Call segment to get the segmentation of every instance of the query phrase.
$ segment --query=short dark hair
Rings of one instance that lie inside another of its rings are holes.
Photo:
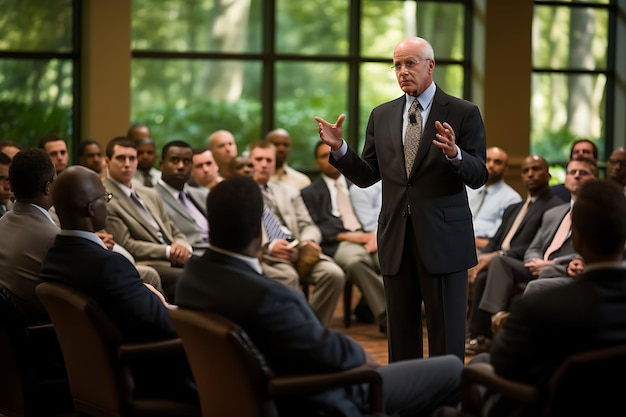
[[[257,148],[264,149],[276,149],[275,145],[268,140],[259,140],[250,144],[248,148],[250,154],[253,150]]]
[[[12,160],[11,159],[9,156],[2,152],[0,152],[0,165],[10,165]]]
[[[587,181],[581,185],[572,210],[572,222],[580,234],[580,238],[586,242],[596,253],[613,254],[622,253],[626,239],[626,199],[623,188],[618,186],[614,181],[594,179]]]
[[[247,247],[254,239],[259,237],[261,232],[261,222],[264,204],[262,195],[259,186],[252,178],[236,176],[222,181],[212,189],[207,198],[207,206],[209,229],[209,236],[211,244],[226,250],[236,251]]]
[[[38,148],[25,148],[15,155],[9,169],[9,176],[12,189],[16,198],[21,198],[30,199],[39,197],[43,194],[47,183],[53,182],[56,171],[55,167],[49,155],[45,150]]]
[[[106,151],[106,155],[109,159],[113,157],[114,151],[114,146],[129,147],[137,150],[136,142],[128,137],[121,136],[113,139],[107,144]]]
[[[102,149],[100,143],[94,140],[85,140],[80,142],[78,152],[78,156],[81,157],[85,154],[85,149],[89,146],[94,145],[98,146],[99,149]]]
[[[46,135],[40,139],[38,143],[38,147],[42,149],[45,149],[45,145],[50,142],[62,141],[65,142],[65,138],[64,140],[61,136],[55,135]]]
[[[576,140],[572,143],[570,153],[570,160],[572,159],[575,146],[580,143],[589,143],[592,147],[592,153],[595,160],[599,159],[598,158],[598,150],[597,146],[594,142],[589,139],[583,138]]]
[[[176,147],[187,148],[192,149],[191,144],[190,146],[187,142],[180,140],[175,140],[169,142],[165,144],[162,150],[161,157],[162,160],[165,160],[166,155],[170,147]]]
[[[21,150],[22,148],[22,146],[18,143],[16,141],[10,140],[0,140],[0,151],[6,147],[14,147]]]
[[[313,155],[314,159],[317,159],[317,154],[319,147],[323,146],[324,145],[329,146],[322,141],[318,141],[320,142],[317,142],[314,148]]]
[[[207,151],[211,151],[210,150],[208,147],[195,147],[197,148],[193,148],[192,153],[193,151],[193,155],[196,155],[201,154]]]

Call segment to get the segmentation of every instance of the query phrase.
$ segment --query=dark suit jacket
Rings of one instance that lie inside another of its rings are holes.
[[[106,314],[111,318],[127,341],[159,340],[177,337],[175,331],[167,314],[167,310],[158,297],[145,287],[135,267],[122,255],[105,249],[95,243],[80,237],[58,235],[43,261],[41,273],[42,280],[61,282],[82,291],[96,300]]]
[[[322,234],[322,240],[320,245],[324,253],[329,256],[334,256],[339,243],[336,238],[337,234],[342,232],[346,232],[341,219],[332,214],[332,206],[330,192],[326,184],[322,178],[318,177],[312,184],[304,188],[301,192],[302,197],[310,213],[314,223],[318,226]]]
[[[626,296],[626,268],[622,265],[622,269],[612,268],[593,269],[581,275],[568,285],[523,296],[511,305],[510,314],[491,345],[491,361],[497,373],[505,377],[538,385],[544,387],[549,377],[566,357],[574,353],[594,348],[626,342],[626,305],[623,301]]]
[[[408,179],[405,170],[402,134],[405,95],[379,106],[372,111],[367,126],[365,144],[360,159],[350,148],[345,156],[336,161],[331,153],[330,162],[357,186],[366,187],[382,179],[383,199],[378,228],[378,245],[382,275],[395,275],[399,268],[404,246],[407,220],[412,222],[421,257],[427,270],[433,274],[446,274],[465,270],[477,264],[472,218],[465,187],[478,188],[487,181],[485,131],[478,107],[469,102],[450,96],[437,87],[428,119],[425,126],[411,174]],[[462,162],[456,169],[446,158],[442,151],[432,144],[437,132],[434,124],[436,120],[448,122],[455,131],[457,143],[461,151]],[[408,220],[407,205],[410,205],[411,214]]]
[[[225,316],[242,326],[268,361],[272,369],[279,375],[313,372],[328,372],[347,369],[365,363],[365,355],[361,346],[354,340],[336,331],[325,328],[301,293],[258,273],[242,260],[219,253],[209,248],[202,257],[193,256],[185,266],[184,272],[176,291],[176,304],[182,307],[212,311]],[[352,400],[346,400],[345,390],[335,390],[327,394],[329,403],[339,402],[354,407]]]
[[[511,241],[511,248],[507,252],[507,256],[522,260],[525,253],[541,224],[543,213],[550,208],[563,204],[563,201],[549,190],[537,198],[529,207],[527,213]],[[519,212],[524,204],[524,201],[510,205],[504,212],[502,222],[495,235],[490,239],[488,243],[481,251],[483,253],[490,253],[501,249],[502,242],[508,233]]]

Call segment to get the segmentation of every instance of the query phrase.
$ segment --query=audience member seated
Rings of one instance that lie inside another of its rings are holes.
[[[162,175],[155,188],[163,201],[168,216],[186,237],[188,242],[192,245],[194,254],[201,255],[208,246],[208,224],[206,218],[206,200],[209,190],[205,187],[191,187],[187,185],[192,167],[193,150],[189,144],[183,141],[172,141],[164,145],[160,165]]]
[[[276,148],[276,168],[274,173],[272,176],[272,180],[278,182],[284,182],[293,186],[300,190],[311,184],[311,179],[305,174],[291,167],[287,164],[287,160],[291,152],[291,139],[288,131],[282,128],[278,128],[267,133],[265,139],[273,144]]]
[[[79,157],[78,164],[86,167],[97,173],[102,180],[107,177],[101,145],[97,142],[93,140],[86,140],[81,142],[79,146],[78,157]]]
[[[264,212],[264,201],[258,185],[251,178],[240,176],[223,181],[212,190],[207,200],[208,218],[210,229],[210,247],[202,257],[193,257],[187,265],[177,291],[176,302],[181,307],[213,311],[238,323],[246,332],[277,374],[282,375],[316,372],[335,372],[368,363],[378,366],[356,341],[340,333],[323,326],[304,297],[285,286],[263,275],[257,255],[261,245],[262,233],[259,227]],[[457,401],[462,361],[453,354],[424,359],[404,361],[376,368],[382,377],[385,412],[390,415],[429,415],[436,407]],[[368,413],[363,407],[367,400],[367,394],[360,385],[352,388],[327,391],[308,397],[293,396],[277,401],[279,414],[287,416],[316,415],[317,410],[329,408],[343,416],[361,416]]]
[[[231,160],[230,164],[230,170],[233,175],[248,176],[253,176],[254,170],[254,165],[252,161],[248,156],[242,155],[238,155]]]
[[[150,285],[143,283],[133,265],[123,256],[107,249],[95,232],[105,226],[109,196],[98,176],[93,171],[81,166],[70,166],[54,181],[53,200],[61,225],[61,230],[43,261],[41,271],[41,280],[59,282],[78,289],[93,298],[112,320],[126,341],[141,342],[177,338],[176,333],[168,317],[165,298]],[[190,369],[183,354],[161,362],[156,358],[147,358],[134,366],[133,373],[136,392],[146,392],[169,398],[197,403],[197,394]]]
[[[22,148],[22,146],[18,143],[14,141],[10,140],[1,140],[0,143],[0,151],[8,156],[12,159]]]
[[[527,196],[525,201],[510,205],[504,212],[502,222],[496,233],[486,246],[479,251],[477,265],[468,271],[468,276],[470,287],[470,296],[469,301],[470,309],[477,309],[477,303],[472,304],[472,294],[476,286],[481,287],[477,291],[482,294],[490,262],[494,258],[500,256],[507,256],[515,259],[522,260],[524,255],[541,224],[542,215],[547,210],[558,205],[563,204],[562,200],[552,193],[549,184],[550,177],[548,163],[540,156],[533,155],[525,157],[521,166],[521,178],[527,190]]]
[[[52,204],[51,186],[55,180],[56,172],[54,164],[46,151],[36,148],[25,148],[14,156],[9,171],[12,189],[16,199],[13,208],[0,219],[0,272],[0,284],[12,293],[16,302],[25,313],[30,324],[49,322],[49,318],[35,293],[35,286],[41,282],[40,275],[41,263],[48,249],[59,232],[59,228],[54,223],[48,211]]]
[[[540,395],[545,393],[549,378],[566,358],[572,354],[598,348],[626,343],[626,305],[623,301],[626,296],[626,265],[623,261],[623,252],[626,241],[626,199],[621,188],[616,187],[613,182],[593,179],[582,184],[576,196],[572,212],[572,238],[574,248],[587,262],[587,270],[569,285],[524,296],[513,303],[507,318],[495,337],[490,352],[474,357],[471,362],[490,362],[494,368],[495,373],[505,378],[536,385],[540,390]],[[489,402],[492,408],[483,410],[483,415],[539,415],[539,411],[502,398],[492,397]]]
[[[232,133],[226,130],[217,130],[209,135],[207,142],[209,148],[219,168],[219,175],[223,178],[227,178],[232,175],[229,164],[232,159],[238,154],[236,141]]]
[[[504,212],[507,207],[522,200],[518,192],[516,191],[504,181],[504,177],[508,171],[508,156],[505,151],[497,147],[492,147],[487,149],[486,154],[486,165],[488,172],[488,178],[486,184],[476,189],[466,186],[470,208],[472,212],[474,231],[477,249],[482,249],[495,234],[502,221],[502,217]]]
[[[364,232],[354,212],[349,196],[348,185],[344,176],[333,166],[328,162],[330,150],[328,146],[319,141],[315,148],[315,164],[321,175],[312,184],[301,191],[302,197],[315,224],[320,228],[322,235],[321,246],[324,254],[332,257],[335,261],[346,273],[346,277],[357,285],[375,318],[378,322],[381,332],[386,332],[386,305],[383,280],[380,271],[376,232]]]
[[[216,185],[224,178],[219,177],[217,163],[216,163],[211,151],[207,148],[193,148],[192,167],[189,181],[189,185],[196,187],[205,187],[209,189],[213,188]]]
[[[570,261],[578,256],[572,247],[571,230],[571,203],[564,203],[547,210],[543,215],[541,225],[521,260],[506,256],[494,257],[490,263],[483,286],[476,283],[472,303],[478,303],[476,308],[472,308],[469,319],[466,352],[472,354],[487,350],[491,336],[491,320],[493,315],[507,309],[511,297],[517,285],[536,279],[541,272],[546,273],[563,275]],[[584,182],[597,178],[598,170],[594,160],[580,157],[569,162],[567,167],[566,186],[571,194],[571,202],[575,201],[577,193]]]
[[[585,157],[594,160],[597,165],[598,161],[598,149],[595,143],[588,139],[580,139],[573,142],[570,151],[569,161],[578,157]],[[551,187],[552,191],[565,202],[570,202],[570,193],[565,186],[565,184],[558,184]]]
[[[1,152],[0,153],[0,218],[11,208],[13,203],[11,200],[13,194],[11,190],[11,186],[9,180],[9,170],[11,163],[11,158],[7,155]]]
[[[321,254],[321,232],[313,222],[298,189],[288,184],[270,180],[274,171],[276,150],[273,144],[267,141],[261,141],[250,145],[250,157],[254,166],[253,178],[260,187],[265,205],[263,220],[262,265],[264,273],[271,278],[279,281],[299,291],[301,282],[313,283],[314,287],[310,303],[324,325],[331,326],[335,310],[345,284],[345,276],[343,270],[328,256]],[[308,252],[314,254],[305,273],[298,266],[304,259]]]
[[[157,150],[154,142],[150,137],[137,139],[135,141],[137,152],[137,168],[132,179],[133,185],[138,186],[142,186],[152,188],[157,183],[161,176],[161,172],[154,167],[157,156]]]
[[[109,176],[104,182],[105,188],[113,194],[113,198],[107,206],[106,230],[112,234],[116,242],[129,251],[138,264],[149,265],[156,269],[160,276],[164,292],[169,300],[173,299],[176,284],[182,272],[182,267],[191,255],[192,248],[183,233],[178,230],[167,214],[162,200],[154,189],[132,185],[132,179],[137,167],[137,152],[135,143],[127,137],[117,137],[110,141],[106,148],[106,159]]]
[[[62,137],[54,135],[48,135],[43,137],[39,140],[38,147],[46,151],[54,163],[57,175],[61,172],[68,166],[69,156],[66,141]]]
[[[626,149],[623,147],[618,147],[612,152],[607,161],[606,166],[606,178],[615,182],[621,186],[626,194]]]

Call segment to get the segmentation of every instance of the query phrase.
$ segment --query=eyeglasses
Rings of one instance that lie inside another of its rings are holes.
[[[91,203],[101,198],[103,199],[105,203],[109,203],[111,200],[113,196],[113,194],[107,191],[105,191],[102,195],[92,200]]]
[[[567,171],[567,175],[571,175],[573,176],[578,174],[579,176],[583,177],[591,175],[592,174],[588,171],[581,169],[574,169]]]
[[[423,59],[425,60],[415,61],[410,60],[403,63],[396,63],[389,68],[393,69],[396,73],[401,71],[403,66],[408,70],[412,70],[413,69],[423,62],[431,60],[429,59]]]
[[[609,159],[608,158],[608,162],[615,165],[620,165],[622,169],[623,168],[626,168],[626,161],[622,161],[617,159],[611,159],[613,158]]]

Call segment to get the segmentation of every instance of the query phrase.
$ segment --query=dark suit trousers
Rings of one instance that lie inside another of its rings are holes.
[[[491,314],[483,310],[479,309],[479,305],[485,290],[485,287],[487,279],[487,269],[478,272],[474,282],[474,289],[473,298],[470,304],[470,310],[468,322],[468,332],[471,338],[474,338],[480,336],[491,337]]]
[[[425,310],[429,344],[428,349],[429,356],[453,354],[464,360],[464,342],[466,322],[467,290],[467,271],[443,275],[432,275],[424,266],[411,224],[409,220],[401,264],[397,274],[392,276],[383,276],[384,280],[388,319],[388,341],[390,362],[423,357],[422,311],[421,306],[423,300]]]
[[[490,263],[488,269],[484,292],[480,299],[478,308],[492,314],[502,311],[507,309],[510,299],[515,293],[516,286],[520,283],[526,283],[535,278],[528,269],[524,265],[524,261],[505,256],[501,256],[493,258]]]
[[[165,297],[171,303],[173,303],[175,299],[175,293],[176,287],[181,276],[183,272],[183,268],[179,267],[174,267],[156,263],[154,264],[150,264],[159,274],[161,279],[161,283]]]

